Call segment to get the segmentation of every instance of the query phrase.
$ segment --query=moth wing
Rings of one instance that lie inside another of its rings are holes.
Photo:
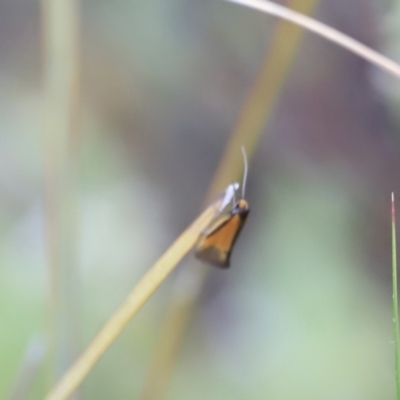
[[[226,206],[231,203],[235,196],[236,191],[238,190],[240,185],[237,183],[233,183],[235,184],[230,184],[227,188],[223,196],[221,203],[219,207],[219,211],[223,211]]]
[[[221,214],[210,226],[206,233],[202,236],[196,249],[195,256],[199,259],[206,262],[221,268],[228,268],[230,264],[230,255],[235,241],[239,234],[247,216],[247,214],[237,214],[233,215],[229,214]]]
[[[212,202],[212,206],[216,213],[221,215],[226,214],[230,215],[226,211],[227,206],[231,203],[235,196],[235,192],[237,191],[239,187],[239,183],[233,183],[235,184],[230,184],[225,191],[225,192],[220,195]],[[218,216],[217,218],[214,219],[218,219]]]

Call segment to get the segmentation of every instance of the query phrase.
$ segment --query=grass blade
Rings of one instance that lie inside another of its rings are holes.
[[[395,354],[395,368],[396,390],[396,396],[397,400],[400,400],[400,388],[399,365],[400,356],[399,335],[398,306],[397,279],[397,263],[396,240],[396,233],[395,212],[395,208],[394,193],[392,193],[391,198],[392,208],[391,206],[392,214],[392,270],[393,292],[393,326],[394,332]]]
[[[49,390],[54,384],[60,373],[61,366],[70,364],[77,354],[80,347],[80,325],[79,282],[77,248],[78,211],[77,207],[80,130],[80,0],[41,0],[41,10],[43,85],[43,133],[42,137],[44,177],[44,237],[46,249],[46,262],[48,269],[49,292],[46,306],[47,310],[46,333],[47,348],[45,364],[45,387]]]
[[[337,30],[326,25],[314,19],[285,7],[267,0],[227,0],[227,1],[250,7],[252,8],[286,20],[303,27],[308,30],[313,32],[361,57],[380,68],[400,79],[400,65],[392,60],[375,51],[361,43]]]

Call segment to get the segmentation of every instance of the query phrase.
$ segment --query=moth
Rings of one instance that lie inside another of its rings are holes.
[[[239,184],[235,183],[228,186],[219,210],[219,212],[200,237],[195,252],[195,256],[200,260],[220,268],[229,268],[231,254],[237,239],[246,221],[250,211],[248,202],[245,199],[245,187],[247,176],[247,158],[243,146],[242,151],[244,159],[244,173],[241,197],[236,201],[236,194],[239,188]]]

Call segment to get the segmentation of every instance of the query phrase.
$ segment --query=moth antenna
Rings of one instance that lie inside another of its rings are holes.
[[[246,197],[245,196],[245,188],[247,179],[248,169],[248,164],[246,152],[244,146],[241,146],[241,150],[243,155],[244,163],[244,172],[242,186],[242,198]]]

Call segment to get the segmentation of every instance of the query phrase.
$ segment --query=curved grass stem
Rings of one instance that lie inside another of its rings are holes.
[[[347,35],[316,20],[307,16],[275,3],[267,0],[227,0],[227,1],[247,6],[291,22],[317,34],[363,58],[376,66],[397,77],[400,78],[400,65],[392,60],[375,51]]]

